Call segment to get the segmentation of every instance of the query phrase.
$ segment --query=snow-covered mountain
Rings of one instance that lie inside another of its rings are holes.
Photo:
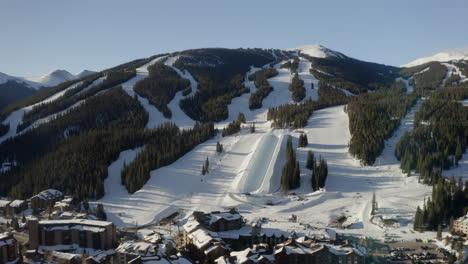
[[[400,66],[405,67],[411,67],[423,64],[428,62],[435,61],[444,62],[456,60],[468,60],[468,46],[465,46],[465,47],[454,49],[449,50],[437,53],[431,56],[420,58],[406,64]]]
[[[25,79],[21,77],[17,77],[8,75],[0,72],[0,85],[1,85],[8,82],[9,81],[13,81],[18,83],[22,83],[29,88],[33,88],[36,89],[40,88],[42,85],[39,83]]]
[[[63,82],[73,80],[77,78],[79,78],[78,77],[65,70],[55,70],[53,72],[38,76],[29,77],[25,77],[25,79],[34,82],[42,84],[44,86],[48,86],[48,87],[57,85]]]
[[[341,53],[327,48],[321,45],[316,44],[314,45],[306,45],[298,47],[285,49],[285,50],[290,51],[299,51],[304,54],[308,55],[312,57],[321,58],[331,57],[346,58],[346,56]]]

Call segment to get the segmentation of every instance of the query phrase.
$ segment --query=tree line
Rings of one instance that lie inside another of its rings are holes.
[[[71,86],[76,84],[84,79],[88,78],[89,76],[79,79],[67,81],[52,87],[42,89],[33,95],[22,100],[6,106],[0,110],[0,120],[3,120],[14,111],[24,107],[38,103],[52,96],[57,93],[62,91]],[[149,58],[141,59],[134,60],[111,68],[106,70],[102,72],[104,74],[108,72],[114,71],[118,71],[126,69],[130,69],[139,67],[159,56],[163,56],[164,54],[155,56]]]
[[[287,104],[277,107],[269,108],[267,115],[267,120],[272,121],[272,127],[283,128],[298,128],[306,126],[309,118],[313,113],[314,111],[332,106],[345,104],[349,101],[349,97],[345,95],[343,91],[326,86],[318,88],[319,99],[315,101],[308,99],[299,104]],[[320,81],[318,86],[321,86]]]
[[[248,77],[249,81],[253,81],[257,89],[254,93],[251,93],[249,100],[249,109],[253,110],[254,109],[258,109],[262,107],[262,103],[265,98],[273,91],[273,87],[269,83],[267,80],[268,79],[278,75],[278,71],[273,68],[267,68],[256,72]]]
[[[244,76],[249,71],[250,66],[261,67],[275,60],[270,52],[260,49],[200,49],[194,50],[184,51],[179,59],[173,65],[182,70],[188,70],[198,82],[198,89],[195,95],[185,98],[180,102],[180,106],[185,113],[190,117],[195,120],[203,122],[218,122],[228,118],[228,106],[233,98],[249,92],[248,88],[244,86]]]
[[[420,109],[415,117],[415,126],[413,130],[404,134],[396,146],[395,155],[401,162],[401,167],[403,171],[408,173],[413,170],[419,173],[421,179],[424,183],[433,184],[438,183],[442,169],[448,169],[458,165],[458,162],[462,157],[466,150],[468,142],[468,109],[459,102],[449,99],[451,96],[444,97],[440,95],[450,92],[447,88],[442,88],[437,91],[421,105]]]
[[[304,87],[304,82],[299,76],[297,73],[295,73],[288,88],[292,93],[292,97],[293,101],[298,102],[302,101],[305,97],[306,95],[306,91]]]
[[[170,67],[165,65],[161,62],[148,66],[149,75],[148,77],[136,83],[134,87],[135,92],[141,96],[147,98],[151,104],[153,104],[166,118],[170,119],[172,115],[171,111],[168,107],[169,102],[173,99],[177,92],[182,91],[186,94],[190,93],[191,91],[190,81],[179,76],[179,75],[175,70]]]
[[[143,145],[150,135],[143,132],[148,119],[148,114],[136,99],[130,97],[121,89],[117,87],[88,99],[80,106],[18,136],[4,141],[0,146],[0,160],[14,160],[20,165],[0,175],[0,195],[24,199],[44,189],[55,188],[63,191],[78,198],[97,198],[103,195],[103,181],[107,175],[107,168],[110,163],[117,158],[121,151],[137,147]]]
[[[310,70],[314,77],[316,78],[325,85],[343,89],[355,94],[359,94],[371,90],[376,90],[385,87],[390,87],[398,76],[399,68],[394,67],[381,64],[366,62],[347,57],[334,57],[318,58],[309,56],[305,54],[301,54],[301,56],[311,61],[313,66]]]
[[[204,124],[196,123],[192,129],[181,131],[175,124],[167,123],[152,131],[151,137],[145,147],[129,165],[124,166],[121,176],[122,180],[122,184],[126,187],[129,193],[133,193],[143,187],[150,177],[150,172],[157,169],[170,164],[174,162],[199,144],[211,138],[215,135],[215,131],[213,123],[206,123]],[[208,166],[205,170],[208,171]]]
[[[31,111],[25,113],[22,123],[18,126],[17,130],[20,131],[28,127],[35,121],[61,111],[65,110],[81,100],[84,100],[110,88],[114,87],[136,76],[136,72],[135,68],[130,70],[109,71],[106,75],[106,79],[102,82],[94,86],[90,89],[82,93],[76,93],[72,96],[63,96],[51,102],[45,103],[40,104],[33,107]]]
[[[397,82],[391,89],[381,89],[372,93],[361,94],[352,98],[346,108],[349,119],[349,127],[351,135],[351,139],[349,145],[349,151],[352,155],[360,160],[363,165],[372,165],[384,149],[384,143],[400,125],[401,120],[416,102],[418,97],[416,94],[405,94],[405,85],[401,82]]]
[[[415,214],[414,225],[414,229],[420,231],[427,230],[431,230],[435,231],[443,226],[449,226],[451,231],[453,231],[453,221],[458,218],[466,214],[468,210],[468,180],[463,184],[461,176],[457,182],[453,176],[448,180],[444,178],[439,178],[432,188],[432,196],[426,201],[425,201],[422,208],[418,206]]]
[[[281,187],[284,193],[292,189],[300,188],[300,168],[299,163],[296,159],[296,154],[293,148],[292,137],[288,136],[286,148],[286,162],[282,170],[281,183]]]

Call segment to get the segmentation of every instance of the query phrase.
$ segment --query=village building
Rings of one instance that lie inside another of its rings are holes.
[[[47,261],[54,263],[61,264],[80,264],[82,263],[80,254],[75,254],[63,252],[55,251],[46,251],[44,255],[44,259]]]
[[[11,264],[22,263],[22,260],[19,252],[17,240],[15,239],[11,233],[0,233],[0,263],[6,263]]]
[[[331,243],[324,243],[313,240],[306,237],[301,237],[297,239],[289,239],[285,242],[272,247],[265,243],[256,245],[241,251],[233,251],[227,256],[222,256],[214,261],[218,264],[249,264],[253,263],[268,264],[333,264],[337,263],[348,264],[364,264],[364,253],[349,245],[335,245]]]
[[[34,196],[30,198],[31,208],[34,210],[43,210],[47,208],[53,208],[54,204],[58,201],[62,200],[64,197],[63,193],[57,190],[51,189],[47,189],[49,190],[45,190]]]
[[[468,235],[468,215],[466,215],[454,220],[453,227],[453,231],[456,233],[467,235]]]
[[[14,200],[6,207],[7,215],[12,216],[21,214],[24,210],[28,209],[28,205],[27,201],[21,200]]]
[[[69,220],[47,220],[43,221],[33,220],[28,220],[29,236],[29,245],[30,249],[35,249],[42,247],[45,249],[50,246],[65,246],[70,249],[70,245],[76,245],[81,248],[104,249],[111,249],[115,247],[117,243],[116,228],[112,222],[81,219],[71,219]]]
[[[6,216],[7,214],[7,209],[8,205],[13,201],[5,200],[0,200],[0,215]]]

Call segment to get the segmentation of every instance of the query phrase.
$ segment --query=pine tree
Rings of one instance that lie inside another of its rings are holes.
[[[306,134],[302,134],[299,136],[299,140],[298,147],[306,147],[308,145],[308,141],[307,136]]]
[[[15,230],[19,230],[19,225],[18,221],[16,217],[13,217],[12,221],[11,222],[11,227]]]
[[[250,128],[250,133],[255,133],[255,128],[256,130],[255,125],[255,124],[254,122]]]
[[[377,210],[377,205],[375,192],[374,191],[372,198],[371,211],[371,215],[375,215],[375,211]]]
[[[309,150],[307,154],[307,158],[306,167],[307,168],[311,170],[313,170],[314,162],[314,154]]]
[[[216,150],[218,153],[222,153],[223,151],[223,145],[218,141],[216,145]]]
[[[422,226],[422,213],[420,207],[418,206],[416,211],[415,216],[414,222],[413,229],[418,231],[421,230]]]
[[[246,123],[246,119],[244,114],[241,112],[239,112],[237,119],[237,121],[241,122],[239,123],[244,123],[244,124]]]
[[[441,241],[442,239],[442,225],[440,224],[438,224],[437,233],[437,240]]]
[[[283,192],[286,192],[291,189],[294,189],[300,187],[300,168],[299,164],[296,160],[296,158],[292,143],[292,138],[290,135],[287,140],[286,149],[287,160],[282,170],[281,183]]]
[[[96,216],[100,219],[106,221],[107,219],[107,214],[105,212],[103,204],[99,203],[98,203],[95,209]]]

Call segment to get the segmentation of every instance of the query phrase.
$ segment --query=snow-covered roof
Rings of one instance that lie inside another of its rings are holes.
[[[217,249],[221,248],[225,249],[225,247],[223,245],[219,244],[215,244],[207,248],[204,252],[207,256],[210,252],[211,252]]]
[[[184,230],[188,233],[190,233],[197,229],[199,226],[200,228],[200,223],[198,221],[191,217],[186,224],[183,225]]]
[[[198,248],[202,248],[206,246],[210,243],[212,242],[221,241],[221,240],[217,235],[216,233],[205,230],[200,228],[189,234],[189,238],[191,238],[193,242],[194,245]]]
[[[9,207],[14,207],[14,208],[22,206],[25,202],[24,200],[15,200],[9,204]]]
[[[242,218],[242,216],[241,215],[237,213],[222,212],[220,213],[215,213],[209,214],[210,219],[209,220],[209,225],[211,225],[222,219],[229,221],[237,220]]]
[[[63,196],[63,193],[57,190],[53,189],[47,189],[49,190],[45,190],[34,196],[32,198],[36,197],[41,199],[44,200],[53,200],[59,198]]]
[[[122,243],[121,243],[116,250],[116,252],[123,253],[132,254],[142,256],[156,256],[157,252],[157,246],[153,244],[145,242],[126,241]]]
[[[70,260],[68,261],[78,258],[80,258],[80,256],[76,254],[66,253],[67,252],[52,251],[51,255],[57,258],[65,260]]]
[[[5,207],[11,203],[13,201],[5,200],[0,200],[0,207]]]
[[[88,225],[93,226],[106,227],[113,224],[112,222],[104,221],[100,221],[84,219],[68,219],[66,220],[47,220],[39,221],[40,226],[41,225]]]
[[[468,215],[464,215],[466,216],[463,216],[457,219],[458,222],[468,223]]]
[[[0,233],[0,247],[1,247],[5,245],[10,245],[15,243],[15,240],[13,236],[9,233]]]

